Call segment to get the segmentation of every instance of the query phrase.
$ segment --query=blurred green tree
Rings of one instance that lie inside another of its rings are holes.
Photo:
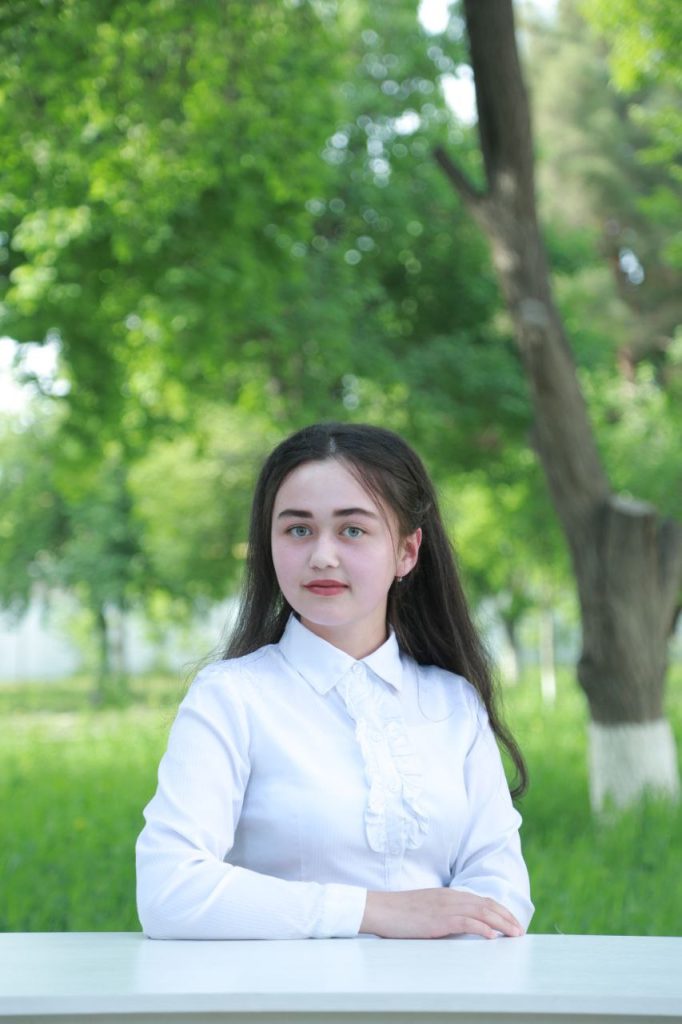
[[[73,385],[70,400],[74,427],[90,438],[125,433],[142,444],[151,424],[189,419],[194,390],[230,401],[241,382],[227,371],[241,338],[259,335],[259,324],[271,320],[280,277],[295,278],[297,267],[281,238],[306,232],[311,218],[303,203],[322,188],[328,166],[318,158],[329,120],[334,118],[334,91],[310,85],[333,81],[339,55],[332,21],[321,4],[201,3],[190,6],[164,0],[72,4],[54,0],[38,5],[12,0],[0,10],[1,97],[0,102],[0,148],[5,190],[0,210],[4,224],[4,331],[18,339],[42,341],[51,331],[59,336]]]
[[[648,143],[638,151],[642,166],[656,169],[661,177],[657,188],[647,191],[641,198],[641,206],[649,217],[667,228],[668,237],[663,256],[673,267],[682,268],[682,231],[678,229],[682,173],[680,169],[680,140],[682,136],[682,112],[679,99],[682,88],[682,69],[679,58],[679,47],[682,36],[682,10],[676,0],[598,0],[588,4],[582,1],[579,8],[587,21],[599,31],[605,43],[614,83],[627,101],[630,117],[648,135]]]
[[[0,605],[18,614],[27,607],[34,585],[40,584],[56,593],[71,590],[90,614],[93,631],[97,637],[97,665],[92,699],[100,704],[124,693],[127,675],[123,614],[148,591],[150,583],[127,483],[127,469],[119,447],[112,446],[99,463],[85,465],[79,460],[69,462],[59,430],[59,414],[52,410],[34,418],[22,431],[13,430],[5,419],[0,434],[0,535],[2,539],[2,558],[0,562]]]
[[[479,187],[440,147],[435,156],[490,241],[493,259],[515,328],[517,341],[530,387],[534,413],[534,442],[570,549],[581,607],[584,646],[577,671],[591,710],[591,795],[594,808],[601,809],[609,799],[623,806],[650,786],[678,796],[679,778],[673,735],[662,710],[667,644],[673,626],[682,580],[682,526],[659,516],[654,506],[613,492],[599,455],[562,321],[553,299],[548,260],[538,223],[534,179],[534,157],[529,104],[517,55],[512,0],[491,0],[484,8],[473,0],[463,0],[475,82],[485,183]]]
[[[595,19],[598,7],[584,11],[576,0],[560,0],[556,20],[532,25],[527,65],[537,142],[538,194],[550,250],[557,301],[582,373],[581,383],[615,491],[642,494],[665,515],[678,515],[682,500],[682,463],[678,446],[682,423],[682,267],[673,257],[679,234],[679,216],[660,217],[656,198],[664,190],[681,209],[674,162],[657,158],[655,123],[649,116],[668,104],[670,87],[651,80],[620,93],[609,70],[620,38],[609,20],[609,39],[598,38],[587,22]],[[640,25],[642,35],[648,38],[654,33]],[[656,60],[666,62],[663,51]]]
[[[142,5],[9,4],[1,13],[4,56],[0,119],[7,191],[3,201],[3,328],[22,340],[60,338],[63,373],[71,382],[50,454],[62,480],[79,493],[80,534],[90,539],[85,549],[34,534],[35,550],[60,558],[63,582],[90,579],[89,589],[117,588],[116,608],[132,600],[116,552],[98,551],[94,540],[107,545],[121,508],[109,492],[95,508],[95,485],[111,468],[109,451],[120,452],[121,499],[130,515],[130,535],[146,556],[136,599],[163,589],[178,601],[214,596],[233,584],[234,552],[243,542],[249,489],[242,438],[260,430],[260,440],[314,418],[351,416],[394,423],[421,445],[436,468],[452,473],[486,460],[504,474],[506,453],[527,428],[528,410],[520,372],[506,328],[495,323],[499,302],[484,246],[462,210],[457,221],[458,247],[452,252],[450,232],[429,227],[452,219],[450,192],[430,157],[431,139],[447,120],[434,77],[454,64],[417,29],[412,2],[370,12],[351,6],[336,20],[315,2],[270,13],[263,4]],[[75,522],[76,509],[67,503],[64,521]]]

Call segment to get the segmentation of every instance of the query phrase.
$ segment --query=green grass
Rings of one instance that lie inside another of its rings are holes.
[[[591,815],[589,805],[586,744],[587,709],[577,685],[567,673],[559,680],[557,701],[553,708],[541,705],[538,686],[529,681],[505,693],[506,713],[529,764],[531,784],[519,807],[524,819],[522,838],[536,910],[530,931],[541,933],[679,935],[682,918],[682,889],[679,864],[682,847],[682,806],[650,799],[610,821],[598,821]],[[667,709],[678,742],[678,750],[682,749],[682,670],[678,665],[669,679]]]
[[[95,710],[90,707],[90,685],[83,679],[66,684],[0,686],[0,714],[3,724],[3,739],[0,745],[0,819],[3,823],[3,842],[0,846],[0,876],[3,881],[0,903],[0,931],[127,930],[139,929],[134,904],[134,842],[142,824],[141,811],[155,788],[156,770],[183,686],[182,681],[144,680],[127,708]]]
[[[67,684],[0,686],[0,711],[4,731],[0,748],[0,819],[4,838],[0,847],[0,931],[137,930],[134,900],[134,842],[142,823],[141,810],[154,791],[157,766],[183,686],[183,680],[139,680],[126,708],[95,710],[89,706],[87,680],[75,680]],[[650,800],[610,824],[596,822],[589,813],[586,769],[584,704],[576,685],[562,676],[555,706],[542,706],[538,686],[531,678],[505,693],[507,716],[528,758],[532,786],[520,806],[524,818],[523,841],[537,910],[531,929],[535,932],[614,934],[677,934],[682,920],[682,887],[679,881],[679,858],[682,847],[682,808]],[[668,710],[682,748],[682,674],[679,669],[669,685]]]

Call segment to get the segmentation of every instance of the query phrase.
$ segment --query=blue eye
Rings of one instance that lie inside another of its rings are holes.
[[[287,532],[293,536],[297,538],[302,538],[310,534],[310,529],[306,526],[298,525],[290,528]]]
[[[349,538],[354,539],[358,538],[363,535],[365,531],[359,527],[355,526],[348,526],[343,531]]]

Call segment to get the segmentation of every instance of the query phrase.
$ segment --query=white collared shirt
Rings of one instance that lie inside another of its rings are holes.
[[[521,819],[511,803],[499,753],[480,698],[469,682],[440,668],[420,666],[400,651],[394,635],[361,662],[319,638],[292,616],[280,641],[246,656],[213,664],[200,672],[179,709],[160,768],[157,792],[145,810],[146,824],[137,842],[138,911],[144,931],[152,937],[207,939],[346,937],[358,935],[368,890],[396,891],[449,886],[496,899],[527,925],[533,910],[518,834]]]

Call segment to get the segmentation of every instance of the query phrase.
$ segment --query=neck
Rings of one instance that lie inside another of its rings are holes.
[[[338,628],[323,625],[301,618],[301,623],[314,634],[345,653],[357,660],[361,660],[371,654],[384,644],[388,638],[388,630],[385,623],[382,630],[374,630],[370,632],[364,629],[355,630],[348,627]]]

